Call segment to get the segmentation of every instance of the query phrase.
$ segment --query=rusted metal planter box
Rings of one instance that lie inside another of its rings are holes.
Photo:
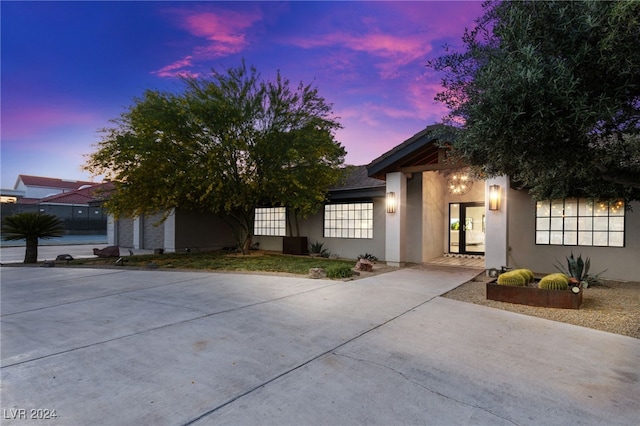
[[[541,307],[546,307],[568,309],[579,309],[582,299],[582,289],[577,293],[573,293],[570,289],[566,290],[554,290],[542,289],[531,287],[523,287],[499,285],[494,281],[486,282],[486,298],[490,300]]]

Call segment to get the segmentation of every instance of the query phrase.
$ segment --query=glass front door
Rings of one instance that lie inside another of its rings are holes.
[[[451,203],[449,206],[449,252],[461,254],[484,254],[485,250],[485,212],[484,203]]]

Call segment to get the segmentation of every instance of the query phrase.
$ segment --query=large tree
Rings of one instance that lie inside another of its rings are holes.
[[[484,3],[485,12],[473,29],[464,31],[464,52],[451,52],[428,62],[428,66],[443,72],[443,90],[435,98],[448,106],[450,113],[445,121],[456,129],[452,144],[454,154],[484,176],[507,175],[538,199],[584,196],[607,199],[640,200],[640,3],[596,1],[505,1]]]
[[[234,232],[240,248],[245,252],[249,249],[253,234],[254,208],[260,206],[286,206],[294,214],[307,215],[314,212],[325,198],[328,189],[340,179],[345,150],[335,139],[333,132],[341,126],[332,115],[331,106],[320,96],[316,87],[300,83],[295,87],[278,73],[274,80],[264,80],[254,67],[243,65],[202,78],[185,78],[183,90],[177,94],[148,91],[114,122],[114,126],[105,130],[97,151],[90,155],[85,167],[95,174],[105,174],[116,183],[116,190],[106,205],[116,215],[136,215],[170,210],[176,207],[215,213],[227,221]]]

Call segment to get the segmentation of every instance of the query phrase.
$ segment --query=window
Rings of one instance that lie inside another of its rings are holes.
[[[324,238],[352,238],[373,239],[373,202],[365,202],[363,203],[330,204],[325,205],[324,228]]]
[[[536,206],[536,244],[623,247],[624,241],[625,206],[623,201],[601,202],[581,198],[538,202]]]
[[[271,207],[269,208],[255,208],[254,229],[254,235],[271,236],[286,236],[286,207]]]

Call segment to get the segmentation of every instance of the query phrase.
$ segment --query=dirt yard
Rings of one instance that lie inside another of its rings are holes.
[[[583,301],[579,309],[564,309],[544,308],[487,300],[485,283],[490,279],[481,274],[474,279],[445,294],[444,296],[453,299],[510,311],[522,314],[534,316],[618,334],[640,338],[640,282],[605,281],[603,284],[585,289],[583,295]]]

